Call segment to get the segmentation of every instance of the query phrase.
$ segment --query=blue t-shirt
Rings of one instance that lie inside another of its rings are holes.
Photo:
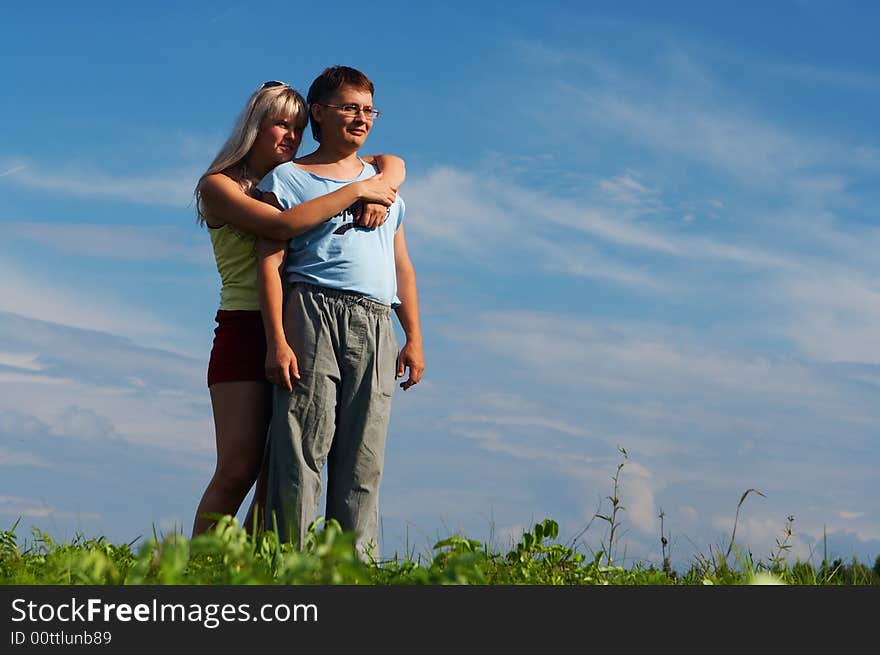
[[[361,294],[381,303],[395,307],[400,304],[397,294],[396,271],[394,257],[394,236],[403,219],[405,210],[404,202],[398,195],[391,207],[385,223],[377,228],[362,228],[354,224],[355,204],[303,234],[289,240],[284,271],[289,282],[304,282],[324,287]],[[302,169],[291,161],[276,167],[263,178],[257,188],[263,192],[273,193],[285,209],[332,192],[352,182],[370,178],[378,172],[376,168],[363,162],[362,173],[352,180],[336,180],[320,176]]]

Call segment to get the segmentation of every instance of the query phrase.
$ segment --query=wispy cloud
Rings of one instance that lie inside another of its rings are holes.
[[[80,512],[60,510],[56,507],[39,498],[15,496],[0,496],[0,515],[11,517],[46,518],[44,517],[73,518],[88,520],[97,520],[101,518],[100,514],[93,512]]]
[[[25,466],[47,468],[53,466],[47,460],[31,453],[10,449],[0,445],[0,466],[14,467]]]
[[[26,169],[28,167],[25,165],[17,165],[0,172],[0,177],[4,177],[15,174]]]
[[[573,436],[582,436],[588,434],[584,427],[579,427],[558,419],[553,419],[546,417],[530,415],[506,415],[454,414],[449,417],[449,421],[481,424],[479,423],[521,428],[538,428],[542,430],[550,430]]]
[[[23,271],[8,262],[0,263],[0,312],[8,312],[26,317],[80,328],[100,330],[112,333],[155,338],[175,331],[165,320],[114,296],[109,292],[99,295],[93,290],[84,289],[77,285],[67,283],[49,275],[32,271]]]
[[[880,93],[880,75],[870,72],[832,68],[824,66],[796,66],[779,64],[771,68],[772,71],[810,83],[868,93]]]
[[[38,352],[39,371],[19,369],[0,372],[0,415],[5,415],[0,426],[12,435],[35,430],[63,438],[118,440],[179,450],[202,451],[213,447],[210,407],[204,380],[205,362],[170,352],[142,347],[124,338],[91,330],[81,330],[0,312],[0,347],[13,356],[6,359],[31,361],[29,353]]]
[[[770,117],[756,101],[725,82],[697,56],[682,48],[657,50],[647,67],[638,69],[576,47],[564,48],[522,45],[522,56],[539,53],[543,89],[553,85],[556,102],[529,118],[550,134],[601,134],[639,152],[648,153],[651,159],[666,167],[675,160],[679,164],[666,172],[684,171],[695,165],[707,167],[742,189],[788,195],[800,194],[812,199],[845,190],[853,181],[875,176],[880,167],[877,146],[868,142],[839,139],[834,132],[797,130]],[[874,79],[855,73],[838,77],[870,91],[877,91]],[[806,68],[799,73],[830,80],[840,73]],[[762,60],[753,64],[772,69],[785,69],[785,65]],[[579,108],[575,115],[569,111],[570,106]],[[703,169],[699,171],[701,180],[706,180]]]
[[[214,260],[207,237],[193,226],[188,230],[166,226],[158,227],[149,227],[113,224],[109,225],[74,223],[58,223],[10,222],[3,227],[9,238],[33,241],[55,251],[100,258],[140,261],[168,259],[188,261],[206,265]]]
[[[479,394],[450,403],[460,409],[446,419],[451,429],[485,450],[555,467],[562,473],[599,484],[586,470],[611,470],[614,444],[624,445],[655,482],[642,491],[653,494],[671,484],[720,483],[722,475],[734,494],[744,480],[760,480],[797,491],[804,479],[837,479],[841,489],[866,488],[871,469],[838,471],[835,462],[858,454],[862,458],[880,424],[873,392],[844,370],[830,371],[825,367],[785,357],[745,355],[711,346],[696,330],[618,323],[567,315],[549,315],[527,312],[488,313],[468,322],[468,330],[451,326],[446,336],[459,343],[473,369],[493,371],[511,395],[529,400],[487,411],[494,406]],[[799,448],[828,451],[826,467],[790,453]],[[686,471],[675,464],[681,458],[691,463]],[[829,517],[838,509],[824,506]]]
[[[23,369],[29,371],[39,371],[43,369],[43,365],[39,363],[39,355],[36,353],[18,352],[14,353],[10,352],[0,352],[0,366],[5,366],[18,369]]]
[[[0,176],[5,184],[14,184],[24,188],[49,193],[82,197],[99,197],[143,204],[185,207],[192,201],[192,193],[196,182],[203,171],[195,168],[167,171],[156,174],[140,175],[136,174],[124,175],[98,170],[85,170],[66,165],[23,162],[13,164]]]
[[[629,553],[654,553],[660,506],[667,510],[667,528],[675,532],[678,557],[728,538],[734,517],[718,507],[734,508],[743,489],[755,485],[770,497],[749,505],[741,520],[737,540],[765,556],[770,553],[788,512],[799,515],[798,537],[792,553],[807,557],[814,538],[849,527],[861,558],[874,537],[878,505],[869,499],[875,459],[867,449],[880,426],[880,417],[870,391],[857,392],[848,374],[789,357],[759,357],[714,348],[706,336],[689,329],[531,312],[502,312],[469,317],[466,324],[448,326],[443,335],[459,344],[460,359],[473,371],[489,371],[502,383],[478,392],[479,380],[471,386],[459,375],[437,382],[431,394],[445,400],[426,405],[434,417],[440,406],[450,408],[440,421],[420,421],[420,434],[434,442],[430,424],[462,441],[456,451],[476,469],[491,461],[530,493],[521,505],[536,512],[549,505],[567,528],[589,519],[592,501],[606,497],[617,460],[614,445],[624,445],[630,453],[621,480]],[[860,515],[839,513],[845,498],[859,498]],[[864,466],[840,465],[859,457]],[[458,358],[449,365],[459,371]]]
[[[523,264],[518,255],[532,255],[527,260],[534,268],[616,281],[629,285],[666,289],[662,272],[646,261],[635,263],[627,256],[645,253],[667,257],[674,261],[719,261],[759,268],[790,268],[794,266],[784,255],[773,254],[754,244],[719,241],[708,235],[686,235],[663,231],[627,218],[632,206],[615,209],[602,206],[588,190],[582,202],[561,200],[539,190],[527,190],[485,174],[479,174],[439,166],[420,179],[410,181],[406,196],[413,219],[410,229],[415,238],[431,244],[433,251],[441,244],[471,259],[471,263],[496,268]],[[633,190],[632,181],[627,185],[618,180],[601,182],[599,191],[620,197],[620,187]],[[617,255],[606,249],[607,245],[626,248],[628,253]],[[623,199],[624,205],[632,205],[632,198]]]
[[[798,405],[816,394],[827,394],[833,387],[817,382],[826,374],[808,363],[754,354],[742,354],[701,343],[698,333],[688,328],[675,328],[636,322],[631,324],[586,318],[575,314],[557,315],[519,311],[483,314],[480,318],[480,329],[463,332],[454,338],[464,341],[478,340],[489,348],[526,364],[531,374],[540,376],[547,381],[589,381],[610,388],[667,393],[677,388],[715,389],[724,393],[735,391],[752,395],[773,394],[776,403],[785,398]],[[516,325],[516,331],[506,327]]]
[[[644,88],[636,97],[634,89],[623,94],[602,89],[588,89],[561,84],[559,92],[576,100],[580,106],[589,108],[587,119],[606,128],[641,146],[666,151],[695,163],[707,164],[735,177],[739,182],[762,186],[772,183],[792,184],[791,174],[827,161],[831,154],[839,162],[843,153],[827,144],[793,136],[756,116],[692,103],[689,99],[670,94],[649,103],[644,102]]]
[[[855,362],[880,364],[880,332],[877,328],[880,323],[880,287],[873,276],[857,273],[834,271],[819,271],[786,280],[783,284],[785,296],[790,302],[791,317],[788,332],[806,354],[818,360],[837,362]]]
[[[534,252],[540,256],[545,272],[612,282],[639,290],[649,290],[655,292],[673,291],[674,285],[655,273],[650,272],[645,265],[631,264],[606,255],[597,247],[588,243],[563,243],[538,239],[531,244]]]

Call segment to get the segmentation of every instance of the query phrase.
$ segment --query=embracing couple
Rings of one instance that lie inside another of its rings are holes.
[[[326,517],[357,533],[357,548],[363,558],[378,554],[378,497],[392,394],[397,378],[408,377],[399,385],[405,390],[420,381],[424,368],[415,274],[406,249],[403,224],[405,205],[396,192],[405,177],[404,161],[391,155],[359,156],[379,111],[373,107],[374,84],[359,70],[340,66],[325,69],[310,86],[306,100],[286,83],[267,81],[251,96],[225,145],[200,180],[195,191],[200,221],[208,227],[223,287],[207,376],[216,431],[217,465],[196,512],[193,537],[212,526],[214,514],[235,514],[252,486],[257,485],[245,522],[248,529],[256,525],[276,530],[280,539],[302,545],[305,532],[316,517],[322,489],[322,469],[327,464]],[[319,148],[304,157],[294,159],[308,123]],[[394,309],[407,341],[399,351],[391,316]]]

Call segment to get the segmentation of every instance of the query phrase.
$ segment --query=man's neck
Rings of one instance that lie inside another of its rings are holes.
[[[357,176],[362,169],[362,163],[359,158],[357,150],[343,149],[334,148],[328,145],[319,145],[318,149],[303,157],[296,160],[297,164],[309,167],[320,168],[323,172],[330,173],[332,177],[348,178]]]

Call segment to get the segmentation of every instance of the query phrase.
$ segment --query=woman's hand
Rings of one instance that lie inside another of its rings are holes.
[[[270,344],[267,349],[265,368],[266,377],[272,383],[292,394],[292,381],[300,378],[296,356],[286,341],[278,344]]]
[[[362,181],[351,183],[357,186],[357,191],[359,199],[364,203],[376,203],[388,207],[393,203],[396,197],[396,192],[385,179],[382,173],[381,173]]]
[[[381,226],[387,219],[389,212],[389,208],[396,198],[396,191],[384,180],[384,176],[380,173],[370,178],[354,184],[362,185],[358,190],[360,201],[355,217],[355,221],[361,228],[375,228]]]

